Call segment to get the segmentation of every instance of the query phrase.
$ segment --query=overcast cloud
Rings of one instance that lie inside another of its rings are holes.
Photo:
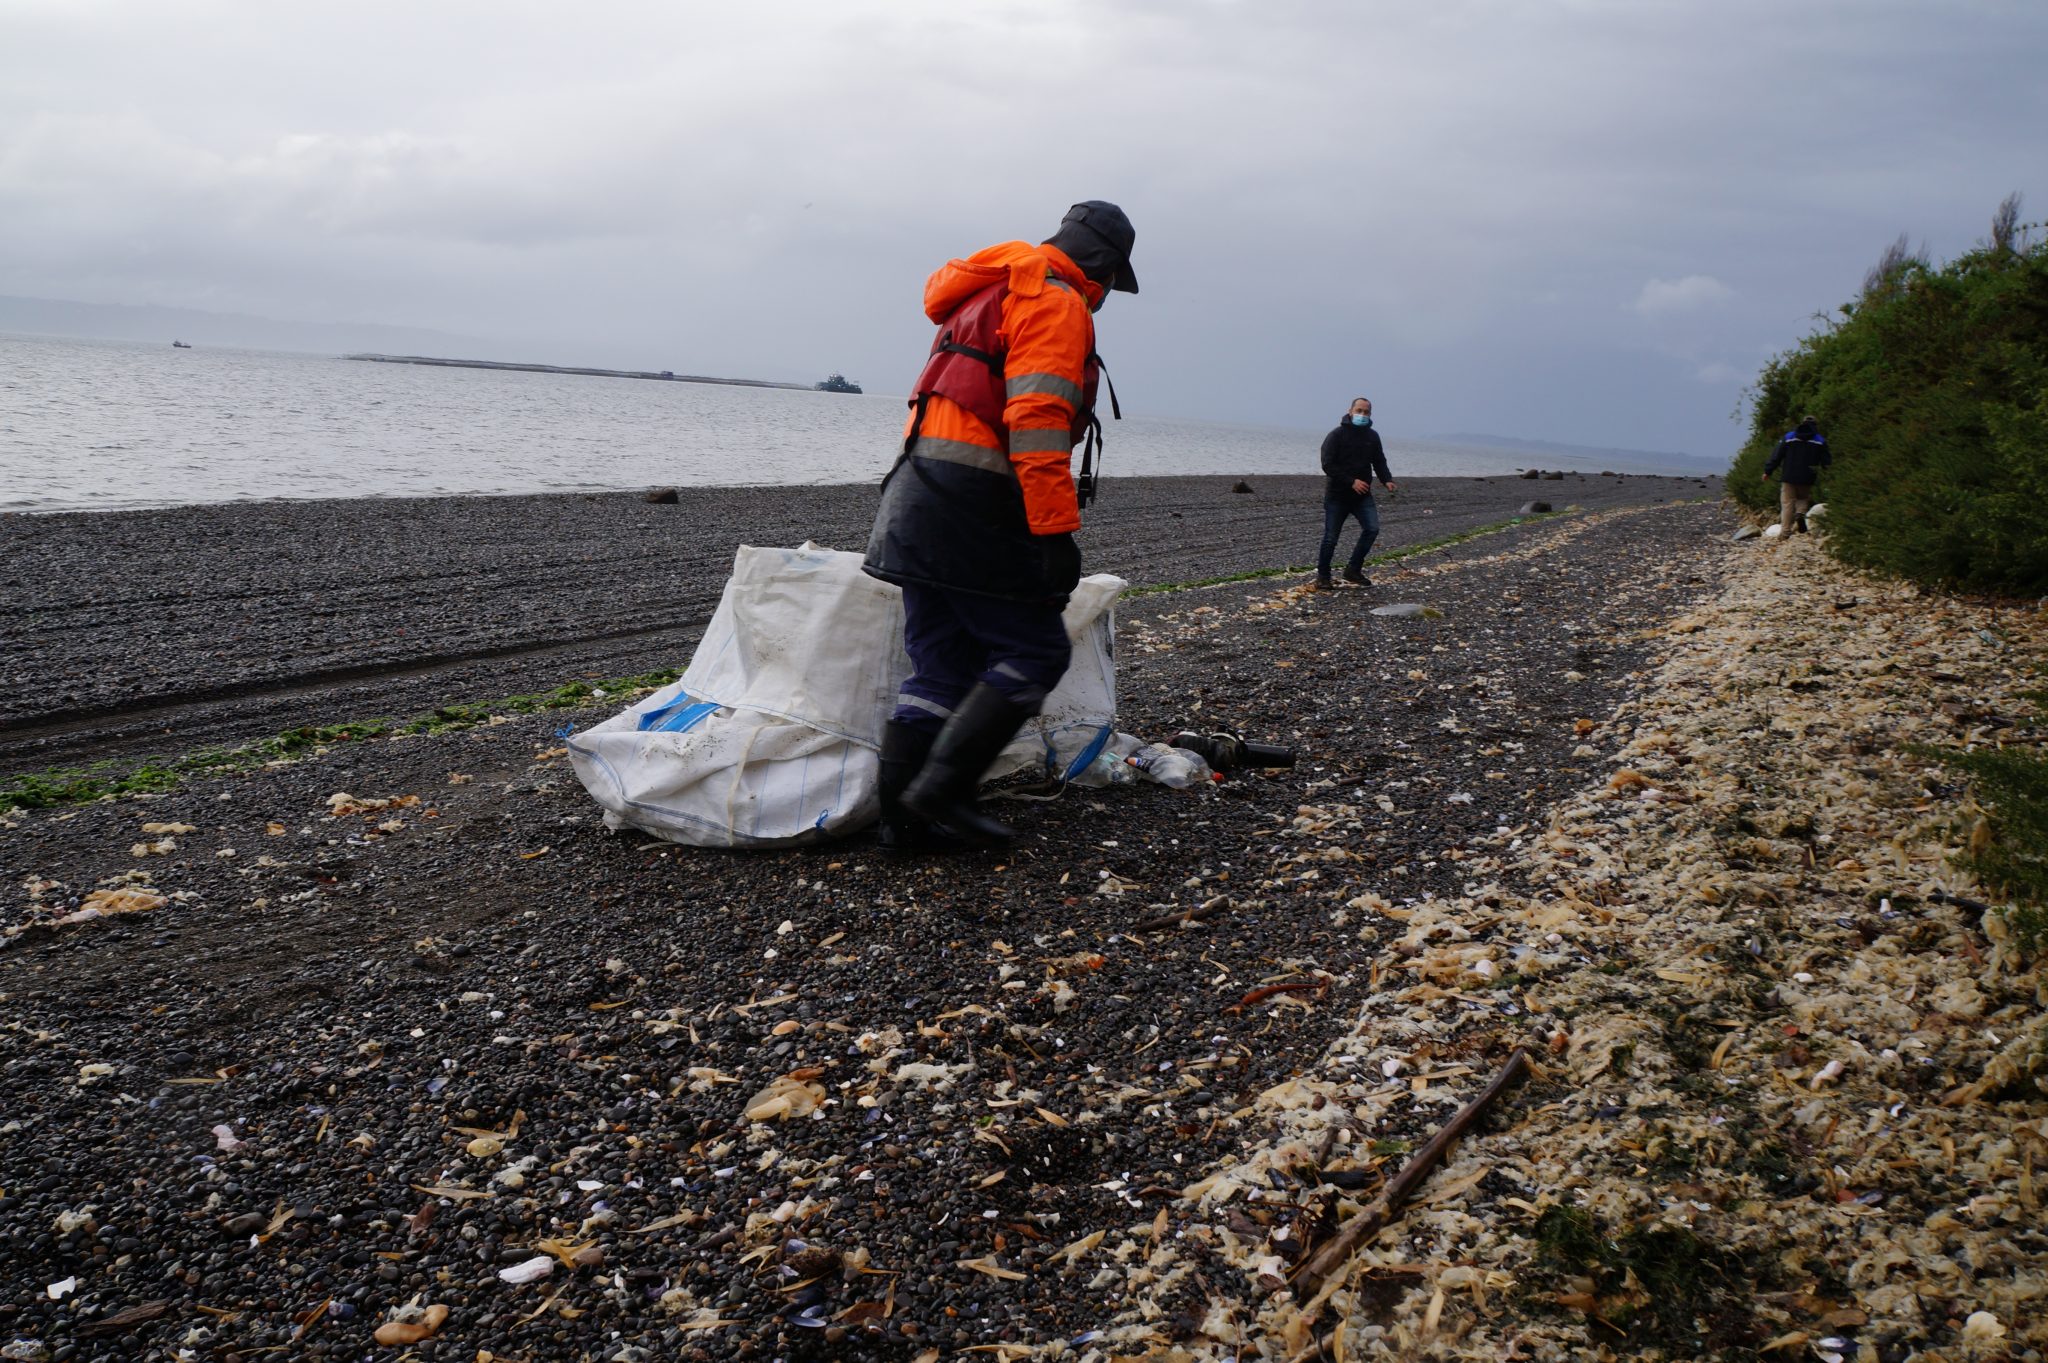
[[[430,327],[480,337],[516,357],[807,380],[840,368],[882,393],[907,386],[930,336],[918,307],[923,277],[945,259],[1006,238],[1042,239],[1076,198],[1115,198],[1136,222],[1141,297],[1116,296],[1100,317],[1101,344],[1128,410],[1318,428],[1362,391],[1392,434],[1474,431],[1720,455],[1738,439],[1729,414],[1762,361],[1852,294],[1865,269],[1901,230],[1946,256],[1976,242],[2006,192],[2027,192],[2026,220],[2048,212],[2048,7],[2034,3],[1578,0],[1375,6],[1327,0],[978,0],[720,4],[116,3],[111,0],[0,0],[0,293]]]

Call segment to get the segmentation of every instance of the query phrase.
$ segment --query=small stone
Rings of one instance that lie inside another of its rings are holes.
[[[643,494],[643,500],[649,504],[670,505],[679,504],[679,490],[672,488],[651,490]]]

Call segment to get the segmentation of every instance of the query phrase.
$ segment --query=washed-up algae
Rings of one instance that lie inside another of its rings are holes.
[[[1347,1037],[1256,1103],[1269,1137],[1186,1188],[1203,1254],[1154,1251],[1118,1340],[1135,1358],[2033,1358],[2048,1341],[2048,1256],[2035,1173],[2048,1162],[2048,1039],[2038,965],[1997,907],[1980,917],[1943,901],[1983,894],[1962,867],[1983,818],[1931,753],[1988,741],[1981,715],[2021,713],[2048,636],[2034,608],[1943,599],[1848,571],[1798,542],[1766,551],[1734,545],[1726,590],[1665,629],[1660,666],[1642,694],[1598,727],[1609,773],[1533,827],[1505,831],[1470,870],[1466,894],[1401,907],[1370,893],[1347,901],[1365,932],[1398,932]],[[1370,1196],[1331,1172],[1363,1168],[1374,1183],[1397,1166],[1385,1151],[1423,1139],[1518,1043],[1540,1056],[1540,1077],[1453,1154],[1410,1209],[1315,1296],[1298,1265]],[[1212,1302],[1198,1340],[1165,1338],[1158,1323],[1183,1300],[1190,1263],[1214,1257],[1236,1267],[1241,1296]],[[1290,832],[1306,862],[1346,839],[1370,813],[1335,801],[1302,808]]]

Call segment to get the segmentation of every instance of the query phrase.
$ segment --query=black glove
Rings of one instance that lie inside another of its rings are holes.
[[[1043,570],[1049,594],[1063,598],[1069,595],[1077,585],[1081,575],[1081,554],[1071,533],[1038,536],[1043,565]]]

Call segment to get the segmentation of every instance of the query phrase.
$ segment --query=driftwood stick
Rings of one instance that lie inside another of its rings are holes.
[[[1207,902],[1198,907],[1141,921],[1129,930],[1134,933],[1148,932],[1201,920],[1229,911],[1234,905],[1228,897],[1218,897]]]
[[[1954,906],[1962,909],[1980,919],[1991,910],[1992,906],[1981,901],[1938,890],[1928,895],[1931,902]]]
[[[1317,1286],[1338,1270],[1398,1214],[1408,1198],[1439,1164],[1450,1148],[1480,1119],[1495,1100],[1526,1073],[1529,1059],[1524,1048],[1517,1047],[1491,1082],[1432,1137],[1387,1184],[1379,1196],[1346,1224],[1340,1233],[1315,1252],[1298,1271],[1297,1298],[1307,1300],[1314,1298]]]

